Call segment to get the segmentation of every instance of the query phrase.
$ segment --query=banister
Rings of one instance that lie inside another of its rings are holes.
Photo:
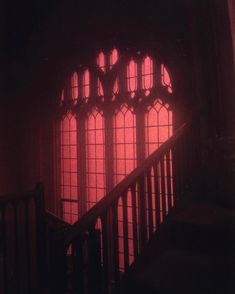
[[[25,292],[36,293],[44,287],[45,283],[45,249],[44,204],[44,197],[42,185],[37,185],[34,191],[29,191],[24,193],[0,196],[0,224],[1,232],[0,236],[1,250],[1,270],[2,277],[0,285],[0,293],[15,293],[16,289],[22,289],[18,291]]]
[[[110,207],[115,200],[117,200],[120,195],[131,186],[132,182],[148,169],[152,162],[158,161],[165,152],[172,147],[173,147],[174,143],[178,140],[185,131],[187,129],[190,127],[191,123],[184,123],[171,137],[156,150],[146,159],[145,159],[141,165],[137,167],[118,184],[115,187],[115,188],[108,193],[96,204],[75,223],[70,228],[67,233],[68,233],[64,240],[64,243],[67,247],[77,235],[85,230],[97,220],[104,211]]]
[[[63,227],[67,227],[71,226],[70,224],[65,221],[61,218],[51,212],[46,210],[45,213],[46,220],[49,225],[52,224],[54,224],[56,226]]]
[[[35,197],[38,198],[43,197],[44,192],[42,191],[44,190],[43,187],[42,183],[37,183],[34,189],[35,190],[31,190],[20,193],[10,194],[4,195],[0,195],[0,204],[3,205],[14,201],[17,202],[30,199]]]
[[[49,239],[51,239],[53,235],[53,239],[55,234],[58,236],[59,234],[62,238],[66,234],[68,230],[71,226],[72,225],[68,223],[51,212],[46,210],[45,213],[45,219],[47,230],[47,231],[49,234]]]
[[[20,194],[14,194],[4,195],[0,195],[0,203],[1,205],[9,203],[15,201],[17,202],[30,199],[31,198],[35,197],[35,192],[30,191]]]
[[[53,234],[52,243],[53,247],[52,270],[54,278],[53,287],[55,292],[66,293],[68,285],[77,293],[85,294],[110,293],[115,286],[120,280],[122,275],[129,267],[171,211],[176,203],[180,203],[187,190],[187,184],[199,165],[198,141],[199,130],[197,120],[195,116],[189,123],[185,123],[175,131],[173,135],[119,183],[75,223],[63,233]],[[68,260],[73,262],[68,266]]]

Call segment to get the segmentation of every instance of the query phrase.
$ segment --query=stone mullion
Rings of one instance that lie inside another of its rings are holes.
[[[104,112],[105,137],[105,164],[106,184],[106,192],[108,192],[113,188],[114,184],[114,159],[113,146],[114,142],[113,133],[113,110],[110,111],[107,107]]]
[[[85,123],[86,117],[82,116],[77,118],[77,154],[78,182],[78,199],[79,217],[83,215],[86,211],[87,209],[86,205],[87,201],[87,197],[88,197],[86,189],[86,148],[85,144],[86,140],[85,127]]]

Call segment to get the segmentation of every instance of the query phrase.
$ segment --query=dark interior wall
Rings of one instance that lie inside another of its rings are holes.
[[[0,147],[0,194],[4,194],[10,192],[15,192],[18,188],[18,180],[17,182],[18,169],[14,167],[18,159],[19,155],[18,149],[16,146],[17,141],[12,135],[16,130],[14,124],[10,118],[5,116],[5,112],[11,110],[5,106],[1,105],[0,114],[0,132],[1,136]],[[14,188],[10,186],[12,185],[11,180],[14,179]],[[16,117],[15,120],[16,122]]]
[[[192,112],[199,111],[202,115],[202,124],[205,138],[225,135],[228,125],[226,115],[228,104],[223,100],[226,95],[227,82],[231,75],[229,68],[231,48],[230,33],[227,22],[226,1],[200,0],[168,0],[160,1],[149,0],[140,2],[123,0],[105,1],[56,1],[37,0],[33,1],[24,1],[20,4],[15,1],[16,5],[11,5],[6,13],[7,17],[5,42],[7,46],[4,55],[4,95],[5,103],[1,109],[1,125],[3,137],[0,153],[1,162],[0,173],[1,193],[32,188],[37,180],[42,180],[45,184],[47,195],[54,195],[53,152],[53,124],[56,108],[56,98],[63,85],[64,78],[76,63],[89,64],[97,53],[97,49],[115,45],[122,50],[128,48],[142,50],[148,49],[159,53],[172,74],[173,85],[179,111],[179,116],[183,119],[189,118]],[[48,196],[48,206],[53,207],[53,197]],[[218,90],[218,86],[222,76],[224,88]],[[222,40],[224,46],[218,46]],[[227,60],[223,60],[223,56],[228,56]],[[224,77],[224,72],[230,72]],[[218,30],[222,22],[222,29]]]

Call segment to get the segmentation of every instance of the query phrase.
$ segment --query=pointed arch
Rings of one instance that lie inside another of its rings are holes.
[[[172,95],[172,83],[170,74],[167,68],[155,59],[153,53],[143,52],[129,53],[125,54],[114,48],[110,50],[99,51],[93,65],[75,65],[76,70],[66,80],[58,105],[60,116],[58,141],[59,145],[57,152],[59,158],[58,171],[58,194],[61,200],[62,216],[71,223],[78,219],[78,207],[80,215],[97,203],[105,194],[107,190],[111,189],[118,183],[149,155],[172,135],[172,129],[173,121],[171,108],[165,101],[171,101]],[[153,227],[155,226],[154,221],[157,217],[153,217]],[[68,113],[62,117],[61,113]],[[169,187],[168,182],[167,192]]]
[[[70,112],[61,119],[60,125],[60,159],[59,157],[60,165],[60,195],[62,203],[62,214],[64,219],[70,223],[77,221],[78,217],[78,188],[77,157],[77,122],[75,116]]]
[[[116,184],[119,182],[129,173],[136,167],[136,118],[134,112],[124,103],[115,113],[113,120],[113,134],[114,140],[113,145],[114,159],[113,157],[114,163],[114,183]]]
[[[86,185],[87,205],[87,209],[89,209],[101,199],[105,194],[106,189],[105,188],[105,157],[104,134],[104,119],[102,114],[95,106],[89,113],[86,119],[85,123],[86,143],[85,141],[86,163]]]
[[[145,152],[147,157],[149,155],[155,150],[163,143],[172,135],[172,127],[173,123],[172,118],[172,112],[169,108],[169,105],[167,104],[164,105],[162,101],[158,98],[153,105],[148,107],[148,108],[145,114]]]

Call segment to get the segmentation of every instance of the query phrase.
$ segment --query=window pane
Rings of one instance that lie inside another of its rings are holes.
[[[83,75],[83,99],[84,97],[86,102],[87,101],[90,94],[90,75],[88,70],[85,70],[84,74]]]
[[[72,98],[73,100],[78,98],[78,76],[77,72],[74,72],[71,78],[71,86]]]
[[[152,59],[149,58],[151,57],[146,57],[142,65],[142,85],[143,89],[147,90],[148,89],[152,88],[153,84],[153,63]]]
[[[78,220],[78,202],[76,201],[72,201],[62,200],[62,204],[63,218],[65,221],[71,224],[72,224]]]
[[[104,93],[102,84],[99,78],[97,80],[97,86],[98,96],[104,96]]]
[[[105,195],[105,174],[104,151],[104,122],[102,114],[95,109],[93,109],[86,120],[86,177],[87,185],[86,189],[87,195],[87,209],[89,209],[100,199]]]
[[[71,223],[73,218],[77,220],[78,216],[77,206],[71,205],[71,200],[78,200],[78,186],[77,181],[78,177],[77,170],[77,126],[75,117],[70,113],[62,119],[60,125],[60,135],[61,139],[60,150],[60,171],[61,175],[60,176],[61,180],[60,183],[61,199],[67,199],[62,206],[63,217]],[[77,217],[71,217],[72,214]]]
[[[64,94],[64,88],[61,93],[60,101],[62,105],[63,101],[64,103],[64,97],[65,99]]]
[[[169,74],[167,70],[164,66],[165,65],[161,65],[161,82],[163,86],[166,86],[169,93],[172,93],[172,87],[171,80]]]
[[[137,89],[137,64],[132,60],[131,60],[127,68],[127,81],[128,91],[133,92]]]
[[[114,149],[114,181],[116,185],[122,177],[123,179],[136,165],[136,122],[134,113],[124,104],[116,113],[114,117],[113,123]]]
[[[105,70],[105,56],[103,52],[100,52],[97,59],[97,63],[100,69],[105,72],[106,68]]]
[[[172,113],[169,109],[168,107],[164,106],[160,100],[156,100],[155,104],[151,107],[150,107],[146,113],[145,118],[145,144],[146,156],[150,155],[154,150],[155,150],[163,143],[172,135]]]
[[[111,69],[116,62],[117,62],[118,58],[118,53],[117,49],[113,49],[110,55],[110,67]]]

